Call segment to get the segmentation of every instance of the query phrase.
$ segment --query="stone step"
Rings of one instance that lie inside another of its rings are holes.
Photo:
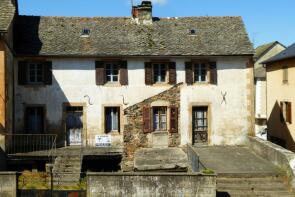
[[[290,193],[292,192],[284,191],[275,191],[277,192],[271,191],[249,191],[231,190],[227,190],[229,191],[225,191],[232,197],[266,197],[294,197],[294,194]],[[218,190],[218,192],[222,192],[224,191]]]
[[[247,191],[278,191],[287,190],[287,188],[284,184],[272,185],[273,184],[265,185],[247,185],[241,184],[243,185],[235,184],[237,185],[227,184],[217,184],[217,188],[222,191],[234,190]]]

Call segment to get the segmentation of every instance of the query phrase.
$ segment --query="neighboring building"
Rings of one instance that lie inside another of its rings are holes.
[[[295,43],[285,50],[273,57],[268,60],[264,61],[263,64],[266,64],[267,78],[267,115],[268,137],[269,140],[290,150],[294,152],[295,150],[295,145],[294,141],[295,137],[295,124],[292,114],[294,114],[294,107],[292,106],[295,102]]]
[[[13,73],[13,55],[14,57],[13,50],[13,21],[15,16],[17,12],[17,6],[14,0],[1,0],[0,3],[0,133],[11,133],[13,126],[13,77],[12,79]]]
[[[266,127],[266,74],[266,70],[262,62],[276,55],[285,49],[286,47],[277,41],[269,43],[260,46],[256,48],[255,52],[254,61],[255,61],[254,68],[254,74],[255,80],[254,78],[255,86],[255,126],[256,136],[265,139],[267,138]]]

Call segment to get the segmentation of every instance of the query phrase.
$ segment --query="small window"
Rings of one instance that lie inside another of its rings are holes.
[[[154,107],[153,110],[153,130],[156,131],[167,131],[167,108],[165,107]]]
[[[164,63],[160,64],[153,64],[153,69],[154,83],[163,83],[167,82],[167,64],[163,64]]]
[[[106,107],[105,110],[105,133],[116,132],[120,132],[120,108],[118,107]]]
[[[26,110],[26,119],[25,117],[26,123],[26,129],[27,133],[32,134],[39,134],[44,133],[44,108],[42,107],[27,107]]]
[[[27,76],[28,74],[28,83],[31,84],[39,84],[43,83],[44,79],[44,74],[43,65],[40,63],[29,63],[28,67],[28,71]]]
[[[81,37],[89,37],[90,35],[90,29],[83,29],[81,35]]]
[[[287,102],[283,101],[285,102],[281,102],[281,122],[284,122],[282,123],[286,122],[291,124],[292,122],[292,107],[291,102]]]
[[[194,82],[207,82],[207,65],[203,63],[198,63],[194,64]]]
[[[189,32],[190,35],[196,35],[196,30],[194,29],[190,29]]]
[[[284,66],[283,69],[283,84],[287,84],[288,82],[288,67]]]
[[[107,82],[118,82],[119,80],[119,65],[117,64],[111,63],[107,63],[106,66],[106,70],[105,68],[106,74],[106,78]]]

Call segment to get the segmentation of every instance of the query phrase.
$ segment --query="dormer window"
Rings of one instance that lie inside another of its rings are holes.
[[[90,29],[83,29],[81,35],[81,37],[89,37],[90,35]]]
[[[190,35],[196,35],[196,29],[190,29],[189,32]]]

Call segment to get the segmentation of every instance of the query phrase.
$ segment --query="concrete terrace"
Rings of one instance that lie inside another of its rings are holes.
[[[216,173],[221,174],[231,173],[248,174],[258,174],[262,173],[271,174],[278,174],[280,173],[279,169],[268,161],[252,152],[251,150],[246,147],[238,146],[202,146],[200,147],[195,147],[195,149],[198,154],[200,158],[201,163],[207,168],[213,169]]]

